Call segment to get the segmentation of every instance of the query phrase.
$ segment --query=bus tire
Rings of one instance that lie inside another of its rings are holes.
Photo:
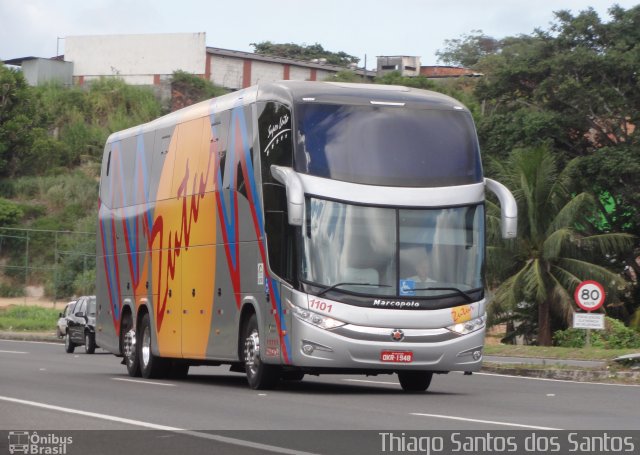
[[[85,352],[88,354],[94,354],[96,347],[95,336],[96,335],[90,332],[86,332],[85,335]]]
[[[66,335],[65,336],[65,352],[68,353],[73,353],[75,349],[76,345],[75,344],[71,339],[69,332],[67,331]]]
[[[397,372],[400,384],[404,392],[423,392],[427,390],[432,380],[433,373],[429,371],[401,371]]]
[[[243,357],[247,378],[250,388],[258,390],[271,389],[275,387],[280,378],[281,370],[279,366],[267,364],[263,363],[260,354],[260,336],[258,328],[257,318],[254,313],[249,319],[245,327],[243,338]]]
[[[151,330],[152,330],[148,313],[145,313],[141,320],[136,337],[136,352],[142,377],[146,379],[153,378],[160,378],[166,375],[168,365],[166,360],[153,354],[151,346]]]

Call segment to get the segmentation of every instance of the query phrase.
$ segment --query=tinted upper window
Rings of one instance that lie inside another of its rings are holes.
[[[468,184],[480,182],[482,178],[479,150],[474,126],[470,115],[465,111],[423,110],[384,106],[361,106],[318,104],[299,104],[296,111],[296,140],[295,167],[297,171],[317,176],[358,183],[392,186],[429,187]]]

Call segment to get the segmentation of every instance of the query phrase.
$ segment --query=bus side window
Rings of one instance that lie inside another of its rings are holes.
[[[293,250],[291,228],[287,223],[286,202],[286,191],[283,185],[276,181],[271,174],[271,165],[292,166],[293,158],[291,122],[291,112],[287,106],[276,102],[258,103],[258,120],[262,185],[269,264],[272,271],[282,278],[289,280],[293,278],[292,258]]]

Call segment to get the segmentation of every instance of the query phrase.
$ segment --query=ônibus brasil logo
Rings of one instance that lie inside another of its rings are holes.
[[[73,438],[70,436],[59,436],[52,433],[43,434],[39,434],[35,431],[31,432],[27,431],[10,431],[8,435],[9,454],[22,453],[32,455],[63,455],[67,454],[67,447],[73,443]]]

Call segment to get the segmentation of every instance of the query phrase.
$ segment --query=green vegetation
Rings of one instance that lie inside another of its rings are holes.
[[[567,360],[571,359],[578,360],[611,360],[619,356],[628,354],[637,353],[637,349],[607,349],[600,347],[582,348],[558,347],[549,347],[525,345],[486,345],[484,351],[485,355],[491,355],[538,358],[561,359]]]
[[[0,226],[11,226],[16,224],[19,219],[21,219],[24,214],[19,205],[13,202],[3,198],[0,198]]]
[[[257,43],[251,43],[255,53],[260,54],[300,60],[310,61],[314,59],[326,59],[326,63],[342,66],[347,66],[352,63],[357,63],[360,58],[341,52],[332,52],[324,49],[320,44],[316,43],[312,45],[300,45],[292,43],[274,43],[270,41],[265,41]]]
[[[215,85],[210,81],[186,72],[179,70],[173,73],[171,84],[172,89],[173,109],[184,107],[207,99],[226,94],[227,90]]]
[[[568,189],[570,182],[568,175],[569,167],[558,173],[556,158],[547,147],[515,150],[506,161],[494,164],[499,180],[511,190],[518,203],[518,238],[510,242],[499,241],[499,208],[490,204],[489,220],[494,232],[490,232],[488,250],[490,277],[494,283],[498,283],[489,313],[494,323],[520,322],[517,329],[507,336],[525,335],[531,338],[535,332],[538,345],[551,346],[553,328],[567,327],[571,322],[574,305],[572,292],[580,282],[587,279],[594,279],[605,284],[610,303],[619,303],[615,291],[625,288],[626,284],[620,275],[612,272],[605,267],[606,256],[623,252],[633,245],[633,236],[622,233],[597,233],[590,221],[597,209],[592,195],[588,193],[572,194]]]
[[[640,348],[640,333],[637,331],[612,318],[606,318],[605,330],[600,330],[592,331],[590,338],[590,342],[592,346],[607,349],[636,349]],[[570,328],[565,330],[555,332],[553,337],[556,345],[561,347],[576,348],[581,348],[585,346],[586,340],[586,331],[577,329]]]
[[[92,163],[100,160],[106,138],[111,133],[158,117],[161,113],[160,103],[149,89],[130,86],[117,79],[103,79],[90,84],[88,90],[78,87],[66,88],[56,84],[50,84],[40,87],[28,87],[21,73],[0,65],[0,104],[4,107],[0,111],[0,177],[13,177],[29,175],[59,174],[87,162]]]
[[[552,342],[551,333],[568,328],[569,313],[577,308],[571,298],[577,283],[584,279],[597,279],[607,287],[606,314],[640,330],[640,259],[640,217],[638,177],[640,173],[640,95],[637,69],[640,65],[640,6],[625,9],[613,5],[607,21],[603,21],[592,8],[574,15],[567,11],[557,11],[555,22],[547,30],[540,28],[531,34],[497,40],[478,31],[448,41],[438,55],[445,63],[471,66],[485,76],[471,80],[470,91],[479,111],[472,107],[485,160],[485,172],[515,190],[519,206],[519,239],[504,243],[493,236],[488,253],[487,277],[497,296],[489,306],[493,322],[505,321],[511,324],[508,336],[524,335],[530,342],[547,345]],[[513,176],[505,175],[515,167],[521,167]],[[495,225],[495,218],[489,217],[490,225]]]
[[[54,309],[34,306],[16,305],[5,308],[0,308],[0,330],[17,331],[45,331],[54,330],[59,316],[59,311]]]
[[[503,160],[514,148],[531,147],[549,144],[562,167],[577,157],[573,178],[576,191],[587,191],[597,195],[607,192],[616,202],[611,212],[603,211],[608,223],[606,230],[640,235],[640,220],[638,178],[640,167],[640,147],[638,129],[640,122],[640,94],[637,74],[640,58],[637,44],[640,40],[640,5],[626,10],[618,6],[610,8],[610,21],[604,22],[592,8],[574,15],[566,11],[556,12],[556,21],[548,30],[538,29],[534,34],[505,38],[500,42],[499,51],[482,56],[474,67],[486,75],[479,79],[475,94],[484,104],[484,115],[478,126],[485,153]]]
[[[3,266],[0,282],[1,293],[7,296],[22,295],[26,272],[21,267],[28,263],[28,284],[44,285],[48,296],[63,297],[94,292],[87,282],[95,266],[95,237],[99,171],[103,147],[109,134],[153,119],[162,114],[161,105],[150,89],[130,86],[117,79],[105,79],[93,82],[86,88],[50,84],[39,87],[28,87],[21,73],[0,65],[0,153],[0,228],[15,227],[37,230],[29,232],[1,230],[0,235],[0,254]],[[58,235],[49,231],[70,231]]]
[[[23,287],[4,283],[0,283],[0,297],[6,297],[10,298],[15,297],[22,297],[25,293]]]
[[[445,40],[445,48],[436,52],[438,59],[448,65],[459,66],[469,68],[476,66],[482,58],[498,53],[501,48],[501,41],[486,35],[480,30],[473,30],[468,34],[464,34],[461,38]]]

